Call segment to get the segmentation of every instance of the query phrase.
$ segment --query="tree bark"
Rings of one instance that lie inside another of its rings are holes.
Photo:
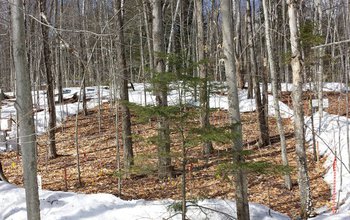
[[[202,13],[203,7],[202,0],[195,0],[195,7],[197,22],[197,55],[199,67],[198,69],[199,73],[199,77],[201,78],[200,95],[200,112],[201,110],[200,117],[201,126],[204,130],[210,126],[209,117],[210,116],[209,111],[209,106],[208,85],[206,66],[203,62],[205,58],[205,52],[203,22],[203,11]],[[203,145],[202,150],[203,154],[207,156],[211,154],[214,150],[211,141],[206,141]]]
[[[241,17],[241,12],[240,7],[241,9],[241,4],[240,0],[234,0],[233,6],[235,9],[235,14],[234,12],[235,18],[235,62],[236,68],[235,66],[238,84],[238,88],[242,89],[245,87],[243,65],[242,66],[243,61],[242,56],[242,43],[241,30],[242,26]]]
[[[133,164],[133,153],[131,133],[130,111],[128,107],[126,102],[130,101],[129,100],[128,89],[128,82],[129,76],[126,65],[125,51],[124,42],[124,34],[122,13],[121,0],[115,0],[115,9],[117,14],[116,19],[116,45],[117,65],[119,68],[119,73],[118,78],[119,76],[120,90],[121,107],[122,115],[122,129],[123,147],[124,165],[124,169],[128,172],[130,168]]]
[[[312,206],[310,183],[308,173],[306,153],[304,143],[304,119],[302,103],[302,64],[300,48],[298,25],[297,26],[298,16],[296,8],[299,3],[299,0],[287,0],[290,32],[290,40],[292,56],[291,58],[291,62],[293,81],[292,98],[293,102],[294,118],[294,125],[296,144],[296,148],[298,171],[298,180],[300,193],[301,207],[300,213],[302,219],[306,219],[311,212]]]
[[[51,52],[49,42],[49,27],[45,26],[46,25],[41,25],[41,29],[43,38],[43,53],[44,57],[45,69],[47,81],[47,100],[48,104],[49,118],[48,127],[49,139],[48,158],[52,159],[57,157],[55,138],[56,126],[56,114],[54,97],[54,93],[53,76],[51,66],[52,65],[51,60]],[[47,25],[46,0],[39,0],[41,15],[41,22]]]
[[[245,72],[247,73],[247,82],[248,86],[247,91],[248,89],[247,97],[248,99],[252,99],[253,97],[253,80],[252,69],[250,64],[250,60],[248,49],[249,48],[246,48],[244,54],[244,60],[243,60]],[[248,25],[248,13],[246,13],[245,16],[245,28],[244,30],[245,32],[241,34],[244,36],[244,39],[243,39],[246,46],[247,47],[249,46]]]
[[[281,146],[282,162],[284,166],[289,166],[288,162],[288,158],[286,146],[286,142],[284,128],[282,121],[282,118],[280,112],[278,93],[277,84],[277,73],[275,67],[275,63],[271,41],[270,29],[269,16],[266,0],[262,1],[264,15],[265,31],[266,46],[268,57],[269,67],[271,75],[271,83],[274,100],[275,115],[276,117],[279,134],[280,136]],[[286,174],[285,176],[284,174],[285,185],[287,189],[291,190],[292,186],[292,184],[290,174]]]
[[[323,58],[324,54],[324,48],[320,47],[316,52],[316,56],[318,60],[317,66],[316,66],[317,86],[318,105],[319,116],[320,116],[319,120],[321,120],[323,115],[323,84],[324,64]],[[317,35],[318,33],[321,37],[323,32],[322,30],[323,26],[322,22],[323,12],[322,14],[321,0],[316,0],[315,4],[317,17],[318,26]]]
[[[147,42],[147,46],[149,54],[149,67],[152,71],[154,68],[154,62],[153,45],[151,39],[151,37],[149,21],[150,20],[148,14],[147,6],[145,0],[142,0],[143,10],[144,19],[145,23],[145,27]],[[151,76],[153,76],[153,73],[151,73]]]
[[[244,158],[242,154],[243,147],[242,144],[242,128],[239,109],[239,101],[238,96],[237,81],[235,72],[234,59],[234,50],[232,32],[233,34],[232,19],[232,0],[221,0],[222,25],[223,43],[223,47],[225,58],[225,68],[227,77],[229,110],[230,123],[232,127],[232,132],[234,136],[233,141],[233,161],[237,168],[234,172],[235,180],[236,193],[236,197],[237,219],[243,220],[250,219],[249,212],[248,196],[247,181],[246,173],[244,169],[242,169],[240,165],[244,162]]]
[[[155,67],[156,77],[159,77],[159,80],[162,81],[165,68],[165,62],[164,58],[165,51],[164,46],[163,23],[161,7],[161,0],[152,0],[152,25],[153,29],[152,33],[153,37],[154,66]],[[171,159],[170,152],[170,136],[169,123],[165,116],[159,116],[158,119],[158,175],[161,180],[172,175]],[[167,92],[168,88],[166,83],[159,83],[156,86],[156,94],[157,106],[164,107],[168,106],[167,96]]]
[[[25,40],[23,6],[23,0],[10,0],[12,26],[13,44],[13,54],[16,77],[16,94],[17,96],[15,104],[19,121],[19,134],[22,153],[22,157],[24,177],[24,182],[26,199],[27,219],[30,220],[40,220],[40,205],[38,192],[37,175],[37,164],[35,151],[36,147],[36,139],[32,106],[33,108],[31,93],[30,76],[27,70],[27,62],[25,52]]]
[[[283,52],[284,56],[286,56],[288,52],[287,31],[288,33],[287,29],[286,20],[287,20],[286,11],[286,2],[283,0],[282,3],[282,13],[283,31]],[[287,87],[287,91],[288,89],[288,84],[290,81],[289,66],[287,62],[284,63],[284,68],[285,80]]]
[[[259,145],[261,146],[265,146],[270,144],[269,135],[268,124],[266,118],[266,111],[265,107],[262,102],[261,98],[260,83],[258,76],[259,76],[256,57],[255,48],[255,43],[253,39],[253,31],[251,15],[251,9],[250,0],[247,0],[247,18],[248,34],[247,32],[249,52],[251,64],[251,74],[253,75],[253,79],[254,95],[256,107],[257,116],[259,127]]]
[[[88,113],[87,107],[86,92],[86,81],[88,69],[88,66],[86,65],[81,61],[79,62],[83,73],[82,80],[82,96],[79,96],[79,100],[83,102],[83,111],[85,117]],[[83,59],[86,63],[88,60],[88,49],[87,40],[83,32],[82,31],[79,35],[80,47]],[[86,30],[86,21],[85,14],[86,4],[86,0],[81,0],[83,1],[77,1],[77,5],[78,7],[80,20],[82,23],[83,30]],[[82,6],[79,6],[81,2]]]
[[[63,84],[62,65],[62,61],[61,44],[60,46],[61,40],[57,37],[56,61],[57,81],[58,99],[58,103],[62,104],[63,100]],[[63,0],[56,0],[55,6],[56,14],[56,27],[58,27],[60,29],[62,28],[62,18],[63,4]],[[61,34],[61,31],[59,30],[57,30],[58,34]]]

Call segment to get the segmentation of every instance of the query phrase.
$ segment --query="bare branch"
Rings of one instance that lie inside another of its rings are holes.
[[[317,49],[329,46],[342,44],[345,43],[349,43],[350,41],[350,39],[345,40],[341,41],[340,41],[329,43],[316,46],[310,48],[313,49]]]

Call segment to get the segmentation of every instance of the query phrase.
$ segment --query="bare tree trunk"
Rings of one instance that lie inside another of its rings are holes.
[[[31,92],[30,77],[29,73],[27,70],[27,62],[25,52],[25,38],[23,8],[23,0],[10,0],[12,28],[13,42],[13,54],[16,77],[16,94],[17,96],[15,105],[19,121],[19,133],[22,155],[24,178],[24,182],[26,198],[27,220],[40,220],[40,205],[38,192],[37,175],[37,164],[35,151],[36,147],[36,139],[32,107],[33,107]]]
[[[75,146],[76,150],[77,170],[77,177],[78,181],[77,183],[78,187],[81,187],[83,185],[82,182],[81,177],[80,160],[79,144],[78,131],[78,119],[80,107],[80,102],[78,101],[77,111],[75,117]],[[80,90],[79,97],[81,97],[82,90],[80,87]]]
[[[56,52],[57,53],[56,58],[57,56],[56,62],[57,80],[58,100],[58,104],[59,102],[62,106],[63,98],[63,88],[62,66],[62,59],[61,50],[61,46],[60,44],[61,42],[58,37],[57,39]],[[56,26],[60,29],[62,28],[62,18],[63,4],[63,0],[56,0],[56,7],[55,5],[56,13]],[[61,31],[59,30],[57,30],[58,34],[61,34]],[[57,24],[58,22],[58,26]]]
[[[182,174],[181,179],[181,190],[182,210],[182,220],[186,220],[187,206],[187,201],[186,192],[187,194],[186,186],[187,184],[186,177],[187,153],[187,149],[185,137],[184,132],[184,127],[180,128],[181,138],[182,142],[181,147],[181,152],[182,156],[181,167]],[[181,115],[184,113],[179,113],[181,114],[180,118],[181,122],[181,126],[183,126],[184,123],[183,118],[185,116]]]
[[[151,39],[152,38],[151,36],[149,24],[149,18],[145,0],[142,0],[143,10],[144,19],[145,23],[145,28],[147,40],[147,44],[149,55],[149,67],[152,71],[154,68],[154,62],[153,45]],[[152,72],[151,75],[152,76],[153,76]]]
[[[274,99],[274,106],[278,129],[280,136],[281,146],[282,162],[284,166],[289,166],[288,163],[288,158],[286,146],[286,142],[284,128],[282,121],[282,118],[280,112],[278,93],[277,84],[277,73],[275,67],[275,62],[272,50],[270,30],[269,17],[268,9],[267,7],[266,0],[262,0],[264,14],[265,32],[266,45],[267,51],[269,64],[271,76],[272,91]],[[290,174],[285,174],[287,175],[284,175],[285,184],[286,188],[290,190],[292,188],[292,184]]]
[[[287,18],[286,13],[286,4],[285,0],[283,0],[282,3],[282,13],[283,31],[283,53],[286,55],[288,51],[287,34],[287,26],[286,22]],[[284,63],[284,68],[285,80],[287,87],[287,91],[288,89],[288,83],[290,82],[289,65],[290,64]]]
[[[302,65],[300,47],[298,26],[297,24],[298,20],[298,16],[296,8],[300,1],[291,0],[287,0],[288,8],[289,21],[290,33],[290,39],[292,56],[291,63],[293,78],[293,89],[292,93],[294,116],[294,128],[296,143],[296,147],[298,170],[298,179],[300,194],[301,204],[301,208],[300,213],[302,219],[306,219],[312,210],[312,205],[310,183],[308,174],[307,161],[304,142],[304,119],[302,103]]]
[[[123,145],[124,167],[127,172],[128,172],[130,168],[133,163],[133,153],[131,133],[130,110],[125,102],[129,102],[128,87],[128,83],[129,75],[126,66],[125,52],[124,43],[124,34],[122,13],[121,0],[115,0],[115,9],[117,14],[116,19],[116,45],[117,65],[119,68],[119,73],[120,91],[121,106],[122,116],[122,129]]]
[[[164,45],[163,24],[162,13],[161,8],[161,0],[152,0],[152,23],[153,29],[152,33],[153,39],[154,65],[157,77],[159,77],[159,81],[162,81],[164,79],[163,75],[165,68],[165,61],[163,57],[165,53]],[[161,179],[172,176],[171,158],[170,151],[170,136],[169,123],[165,116],[159,116],[158,119],[158,164],[159,168],[158,173],[159,178]],[[156,94],[157,106],[164,107],[168,106],[167,95],[167,84],[164,82],[157,85]]]
[[[83,112],[85,116],[88,114],[87,108],[86,91],[86,77],[88,70],[89,67],[83,64],[83,62],[80,62],[80,66],[83,72],[82,85],[82,96],[79,96],[79,99],[82,99],[83,105]],[[86,20],[85,16],[86,2],[85,0],[81,1],[77,1],[79,13],[81,20],[84,31],[86,28]],[[79,34],[80,46],[82,48],[80,48],[84,58],[82,59],[85,61],[87,61],[88,54],[87,53],[88,51],[87,46],[87,42],[86,38],[82,32]],[[80,6],[80,3],[82,3],[82,6]],[[84,51],[85,49],[85,53]]]
[[[349,101],[348,94],[349,96],[349,91],[347,88],[346,93],[346,105],[347,107],[346,112],[347,124],[346,128],[347,132],[346,143],[347,143],[348,163],[348,167],[350,170],[350,143],[349,126],[349,122],[348,124],[349,118],[349,110],[348,112]],[[348,39],[350,38],[350,29],[349,25],[350,21],[350,5],[349,1],[346,1],[344,10],[349,13],[345,13],[344,23],[344,27],[347,40]],[[346,80],[345,84],[348,85],[349,83],[350,67],[349,54],[349,50],[347,49],[345,49],[345,54],[344,67],[346,76]],[[349,48],[347,47],[345,46],[345,48]]]
[[[317,88],[318,102],[318,107],[320,119],[320,121],[323,115],[323,78],[324,70],[323,72],[324,66],[323,58],[324,54],[324,48],[319,48],[321,49],[316,50],[317,55],[316,56],[318,59],[318,64],[316,67],[317,84],[318,84]],[[316,0],[315,5],[316,3],[317,18],[318,26],[318,30],[317,31],[319,35],[322,35],[322,29],[323,25],[322,18],[323,12],[322,14],[321,0]]]
[[[43,52],[45,67],[47,82],[47,97],[49,116],[49,121],[48,125],[49,133],[49,139],[48,158],[52,159],[57,157],[56,146],[55,142],[56,122],[56,114],[54,96],[54,87],[53,76],[51,66],[51,52],[49,42],[49,27],[45,26],[46,25],[41,25],[41,29],[43,37]],[[41,23],[48,24],[47,18],[46,7],[46,0],[39,0],[41,15]]]
[[[242,131],[240,115],[239,108],[239,104],[237,84],[235,71],[234,60],[234,50],[233,39],[232,32],[233,34],[232,19],[232,0],[222,0],[221,5],[222,21],[223,47],[225,58],[225,66],[227,78],[228,89],[229,89],[228,93],[229,111],[230,123],[232,127],[232,133],[234,134],[233,145],[234,154],[233,157],[233,161],[237,166],[237,170],[234,171],[236,191],[236,199],[237,215],[237,219],[244,220],[250,219],[249,212],[247,180],[245,171],[241,168],[240,164],[244,162],[244,158],[242,154]]]
[[[142,17],[140,16],[139,34],[140,46],[140,52],[141,66],[140,64],[142,79],[143,86],[144,88],[143,92],[145,107],[147,103],[147,99],[146,82],[145,60],[144,57],[145,57],[143,41],[143,31],[142,27],[143,21]],[[139,13],[141,14],[142,12],[140,9]]]
[[[242,26],[241,17],[241,12],[240,7],[241,9],[241,4],[240,0],[234,0],[234,4],[235,14],[234,12],[235,18],[235,39],[236,42],[235,47],[235,58],[236,72],[238,83],[238,88],[243,89],[245,85],[242,64],[243,63],[242,56],[242,48],[241,43],[242,45],[241,30]]]
[[[104,43],[104,39],[102,38],[98,41],[100,41],[100,56],[101,56],[99,68],[101,70],[97,70],[96,76],[97,80],[97,84],[98,84],[97,88],[98,104],[98,123],[99,135],[101,132],[102,123],[101,116],[102,112],[101,107],[101,73],[104,73],[105,69],[105,56]],[[102,34],[104,30],[103,26],[104,20],[105,19],[109,19],[102,16],[105,14],[107,14],[104,9],[106,8],[105,3],[105,1],[100,1],[99,10],[99,20],[100,30]],[[95,52],[97,57],[99,54],[97,50]]]
[[[202,9],[203,10],[202,0],[195,0],[195,7],[197,22],[197,54],[199,65],[198,72],[199,70],[199,76],[201,79],[200,96],[201,118],[201,127],[204,129],[210,127],[209,118],[209,106],[208,85],[206,66],[203,62],[205,58],[204,43],[203,17]],[[202,150],[203,154],[207,156],[213,152],[213,147],[211,141],[206,141],[203,145]]]
[[[172,46],[173,40],[175,33],[175,28],[176,18],[179,10],[180,2],[182,0],[177,0],[175,11],[172,17],[172,21],[170,31],[168,43],[167,49],[166,47],[167,54],[170,54]],[[167,58],[165,71],[168,72],[169,70],[169,62]]]
[[[268,145],[270,144],[268,127],[266,117],[266,111],[265,107],[262,103],[261,97],[260,84],[258,77],[258,70],[255,49],[255,44],[253,38],[253,31],[251,15],[251,11],[250,0],[247,0],[247,16],[248,34],[247,32],[249,46],[249,50],[251,65],[251,73],[253,76],[254,93],[256,108],[257,116],[259,127],[259,145],[264,146]]]
[[[244,69],[246,70],[247,76],[248,79],[246,80],[248,83],[248,92],[247,97],[248,99],[252,99],[253,97],[253,87],[254,87],[253,83],[253,79],[252,70],[249,59],[250,59],[248,50],[246,48],[244,55],[245,55],[244,58],[245,58],[243,62],[244,64]],[[249,42],[248,29],[249,24],[247,24],[251,21],[248,22],[248,13],[246,13],[245,16],[245,33],[243,33],[245,45],[249,46]]]

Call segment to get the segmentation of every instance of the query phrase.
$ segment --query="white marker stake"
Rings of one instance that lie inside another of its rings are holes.
[[[38,189],[41,190],[42,190],[42,179],[41,175],[37,175]]]

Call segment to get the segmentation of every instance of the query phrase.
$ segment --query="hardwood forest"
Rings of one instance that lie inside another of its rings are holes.
[[[349,134],[350,12],[350,0],[309,1],[295,0],[97,0],[1,0],[0,8],[0,219],[165,219],[350,219],[350,138]],[[90,207],[82,205],[82,210],[67,218],[66,213],[55,214],[54,208],[68,209],[61,194],[45,198],[43,194],[63,191],[103,197],[103,193],[111,195],[123,204],[132,201],[166,201],[162,215],[132,216],[134,205],[125,205],[131,210],[118,216],[118,207],[104,205],[102,214],[98,205]],[[231,209],[218,208],[223,203]],[[22,194],[13,192],[25,188]],[[23,204],[17,203],[23,197]]]

